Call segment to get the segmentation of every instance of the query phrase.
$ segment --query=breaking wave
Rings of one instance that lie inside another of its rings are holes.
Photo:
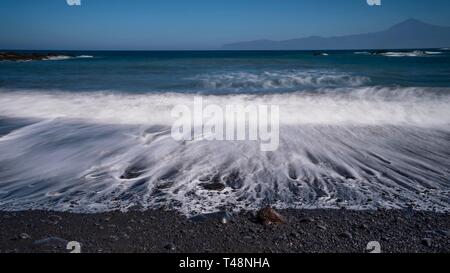
[[[431,55],[438,55],[443,53],[441,52],[422,51],[409,51],[405,52],[389,52],[379,54],[388,57],[421,57]]]
[[[251,141],[196,141],[176,142],[170,135],[170,111],[174,105],[182,104],[191,105],[196,94],[141,94],[38,92],[0,92],[0,113],[2,124],[14,123],[17,118],[25,122],[22,126],[5,131],[0,139],[0,210],[42,209],[84,212],[95,212],[119,209],[126,210],[132,207],[176,209],[187,215],[225,210],[256,209],[269,203],[279,208],[335,208],[344,207],[352,209],[409,208],[424,210],[448,211],[450,204],[450,150],[450,89],[358,87],[353,88],[328,89],[315,93],[302,92],[285,94],[204,96],[204,104],[274,104],[280,106],[280,145],[277,151],[264,153],[259,150],[259,143]]]
[[[294,70],[290,71],[283,71],[245,72],[234,72],[218,74],[210,74],[198,76],[192,79],[200,81],[203,88],[214,89],[254,90],[255,89],[260,90],[293,89],[337,87],[353,87],[365,85],[371,81],[368,77],[359,76],[343,73],[328,71],[313,71]]]
[[[88,55],[72,56],[62,55],[58,55],[56,56],[50,56],[45,59],[45,60],[52,61],[57,61],[73,59],[79,59],[94,58],[94,56]]]
[[[396,51],[390,52],[376,51],[370,52],[366,51],[362,51],[354,52],[354,54],[359,55],[379,55],[387,57],[420,57],[438,55],[444,54],[442,52],[438,51],[426,51],[416,50],[414,51]]]
[[[277,105],[282,109],[280,115],[281,123],[297,125],[306,124],[343,125],[404,125],[425,127],[450,124],[450,97],[446,88],[412,88],[360,87],[358,88],[343,88],[327,89],[311,92],[300,92],[258,95],[248,94],[226,95],[203,95],[204,104],[213,104],[221,106],[238,104]],[[166,125],[174,123],[170,113],[175,105],[185,105],[192,106],[195,94],[166,93],[134,94],[103,92],[77,93],[73,92],[6,92],[0,90],[0,116],[19,118],[50,119],[77,119],[89,122],[112,124],[143,125],[150,124]]]

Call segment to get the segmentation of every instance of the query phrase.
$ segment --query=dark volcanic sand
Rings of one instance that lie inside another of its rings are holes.
[[[115,212],[100,214],[75,214],[37,211],[17,212],[0,212],[0,252],[68,252],[65,248],[68,241],[79,241],[82,245],[82,252],[164,252],[203,253],[207,252],[246,253],[258,252],[269,253],[350,252],[365,253],[368,241],[379,241],[383,252],[443,252],[450,253],[450,215],[427,212],[401,211],[372,211],[324,210],[285,210],[280,212],[288,222],[282,225],[263,225],[255,221],[253,213],[248,212],[235,216],[225,225],[215,218],[200,222],[193,222],[174,212],[153,210],[143,212],[133,211],[125,213]]]

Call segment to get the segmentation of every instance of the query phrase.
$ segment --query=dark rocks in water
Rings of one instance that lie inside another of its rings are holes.
[[[369,226],[366,224],[361,224],[359,227],[360,229],[367,230],[369,229]]]
[[[61,54],[51,53],[27,53],[7,52],[0,52],[0,61],[23,61],[42,60],[46,60],[55,57],[61,56]]]
[[[380,55],[388,53],[388,51],[386,50],[378,50],[374,51],[370,51],[369,54],[372,55]]]
[[[289,166],[288,170],[288,174],[289,178],[293,180],[297,180],[298,178],[297,174],[295,170],[292,166]]]
[[[282,216],[276,211],[272,208],[270,207],[266,207],[257,212],[257,216],[258,220],[262,223],[267,225],[268,224],[282,224],[286,223],[286,221],[283,216]]]
[[[125,171],[120,178],[120,179],[124,179],[128,180],[131,179],[135,179],[141,176],[145,171],[145,169],[141,166],[135,165],[131,165],[133,166],[128,167]]]
[[[233,189],[239,189],[243,187],[244,182],[241,176],[240,175],[239,171],[233,171],[226,177],[225,178],[225,184]]]
[[[216,182],[214,183],[203,183],[199,185],[205,189],[205,190],[216,191],[222,191],[224,190],[226,186],[225,185],[221,183]]]
[[[314,51],[313,56],[327,56],[330,54],[323,52],[315,52]]]

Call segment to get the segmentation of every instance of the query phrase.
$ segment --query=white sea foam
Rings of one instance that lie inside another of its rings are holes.
[[[442,52],[434,51],[423,51],[418,50],[414,51],[398,52],[389,52],[379,54],[388,57],[424,57],[432,55],[438,55],[442,54]]]
[[[45,60],[52,61],[59,61],[73,59],[79,59],[94,58],[94,56],[88,55],[72,56],[62,55],[58,55],[56,56],[50,56],[45,59]]]
[[[216,74],[208,74],[198,76],[192,79],[200,81],[204,88],[215,89],[231,89],[235,90],[264,89],[306,88],[317,87],[348,87],[361,86],[370,82],[369,77],[357,76],[345,73],[329,71],[318,71],[291,70],[287,71],[272,71],[256,72],[252,73],[248,72],[235,72]]]
[[[353,209],[392,208],[412,207],[416,209],[446,211],[450,206],[449,176],[450,138],[450,98],[448,89],[392,88],[360,88],[324,90],[315,94],[302,92],[289,94],[205,96],[203,101],[220,105],[255,103],[280,105],[280,147],[276,152],[262,153],[258,143],[250,141],[199,141],[177,142],[170,137],[170,109],[177,104],[191,104],[195,94],[147,94],[28,92],[0,92],[0,116],[8,118],[28,118],[35,123],[11,132],[0,138],[0,209],[10,210],[31,209],[65,210],[90,212],[129,208],[137,205],[147,208],[162,207],[176,209],[189,215],[220,210],[256,209],[265,204],[271,204],[280,208],[337,208],[342,206]],[[204,183],[222,183],[227,187],[221,192],[205,190]]]
[[[226,105],[248,104],[279,105],[282,110],[280,114],[280,120],[282,124],[369,125],[408,125],[427,127],[437,125],[450,124],[450,96],[438,95],[446,93],[437,89],[425,92],[420,88],[394,88],[362,87],[360,88],[345,88],[329,90],[325,89],[316,93],[307,93],[303,92],[284,94],[250,95],[245,94],[220,96],[214,95],[204,96],[205,104]],[[155,94],[129,94],[107,93],[29,92],[1,92],[0,97],[0,116],[23,118],[52,119],[59,118],[75,119],[112,124],[137,124],[141,125],[152,124],[168,125],[174,123],[169,111],[176,105],[192,105],[194,95],[173,93]]]
[[[67,60],[72,58],[74,58],[70,56],[60,55],[58,56],[50,56],[45,59],[46,60],[50,61],[54,61]]]

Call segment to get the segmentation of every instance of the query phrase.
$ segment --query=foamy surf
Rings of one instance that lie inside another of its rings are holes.
[[[411,208],[420,210],[447,211],[450,206],[449,166],[450,146],[450,97],[447,89],[356,87],[357,88],[324,89],[316,93],[303,92],[282,94],[204,96],[205,103],[224,104],[280,104],[280,147],[276,152],[261,153],[258,143],[250,141],[193,141],[177,142],[170,136],[170,111],[175,104],[191,104],[195,94],[149,94],[34,92],[0,92],[0,115],[7,119],[20,118],[32,123],[10,131],[0,138],[0,210],[42,209],[81,212],[94,212],[114,210],[126,210],[132,207],[175,209],[187,215],[212,212],[225,209],[232,211],[257,209],[268,204],[281,208],[336,208],[345,207],[350,209]],[[211,190],[210,185],[220,185],[222,190]]]
[[[397,125],[426,127],[441,126],[450,124],[450,99],[445,88],[404,88],[361,87],[314,90],[314,92],[303,92],[259,95],[246,94],[230,95],[203,95],[204,104],[213,104],[222,106],[239,104],[278,105],[283,109],[280,113],[280,123],[288,125],[317,124],[326,125]],[[72,92],[45,92],[34,91],[30,92],[0,92],[0,116],[48,120],[60,118],[65,119],[77,119],[93,123],[133,125],[171,125],[175,120],[171,115],[171,111],[175,105],[193,105],[195,94],[163,93],[133,94],[98,92],[80,93]]]
[[[398,52],[389,52],[379,54],[388,57],[423,57],[431,55],[438,55],[443,53],[441,52],[427,51],[423,51],[415,50],[417,51]]]
[[[371,80],[367,77],[354,75],[347,73],[331,71],[301,70],[276,70],[274,71],[248,72],[237,72],[221,73],[200,75],[192,78],[194,80],[199,81],[203,88],[211,90],[218,89],[222,89],[238,91],[261,90],[269,90],[290,89],[295,88],[300,89],[342,87],[353,87],[367,85]]]
[[[50,56],[43,60],[50,61],[60,61],[74,59],[85,59],[92,58],[95,56],[88,55],[72,56],[62,55],[59,55],[55,56]]]
[[[443,52],[437,51],[429,51],[416,50],[412,51],[394,51],[390,52],[376,51],[373,52],[363,51],[354,52],[354,54],[359,55],[378,55],[388,57],[423,57],[443,54]]]

